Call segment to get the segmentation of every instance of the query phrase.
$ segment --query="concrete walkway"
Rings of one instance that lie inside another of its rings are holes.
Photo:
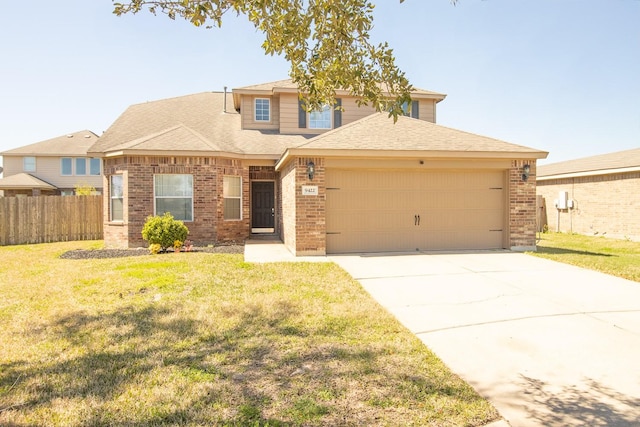
[[[296,258],[279,242],[251,242],[245,246],[245,260],[249,262],[294,261],[334,261],[351,274],[382,305],[414,333],[454,371],[494,404],[505,419],[490,426],[640,426],[640,284],[591,271],[522,254],[505,251],[453,253],[367,254]]]
[[[295,257],[285,246],[281,241],[273,238],[271,239],[250,239],[245,242],[244,258],[246,262],[256,263],[277,262],[331,262],[332,260],[325,256]]]

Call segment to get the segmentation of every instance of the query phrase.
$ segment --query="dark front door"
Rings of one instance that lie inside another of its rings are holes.
[[[252,228],[267,228],[274,229],[274,182],[259,182],[254,181],[252,184]]]

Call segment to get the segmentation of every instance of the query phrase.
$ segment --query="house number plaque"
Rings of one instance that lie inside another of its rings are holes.
[[[318,194],[318,186],[303,185],[302,188],[302,195],[309,196],[317,196]]]

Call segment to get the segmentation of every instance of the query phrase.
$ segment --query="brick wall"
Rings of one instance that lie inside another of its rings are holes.
[[[537,193],[543,197],[546,208],[546,214],[549,230],[565,232],[573,232],[590,235],[603,235],[615,238],[628,238],[640,241],[640,172],[624,173],[559,179],[538,181]],[[560,191],[567,191],[569,199],[574,200],[574,209],[560,210],[558,222],[558,211],[554,205]]]
[[[193,200],[193,221],[185,223],[189,230],[189,239],[197,245],[203,245],[220,242],[235,242],[244,241],[250,234],[249,168],[243,165],[241,160],[222,159],[210,157],[177,157],[131,156],[105,160],[104,168],[105,180],[105,188],[108,188],[109,176],[116,173],[124,173],[124,223],[110,223],[109,202],[109,193],[105,190],[105,245],[112,247],[144,247],[147,243],[142,239],[141,231],[147,217],[154,214],[154,199],[153,178],[154,174],[193,174],[194,195]],[[223,215],[224,200],[222,194],[224,175],[242,176],[242,219],[225,221]]]
[[[296,255],[326,255],[326,209],[325,170],[323,158],[297,158],[292,162],[296,164],[295,171],[296,180],[295,197],[296,209],[295,213],[296,231]],[[318,195],[302,195],[302,185],[318,186]],[[307,171],[307,165],[311,160],[315,165],[315,176],[310,181]]]
[[[534,250],[536,245],[536,160],[513,160],[509,172],[509,238],[508,247],[514,250]],[[526,182],[522,180],[522,169],[525,164],[530,164],[530,174]]]

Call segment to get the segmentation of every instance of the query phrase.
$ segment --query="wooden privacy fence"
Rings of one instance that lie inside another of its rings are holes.
[[[94,196],[47,196],[25,197],[0,197],[0,246],[10,245],[81,240],[103,239],[103,211],[102,194]]]

